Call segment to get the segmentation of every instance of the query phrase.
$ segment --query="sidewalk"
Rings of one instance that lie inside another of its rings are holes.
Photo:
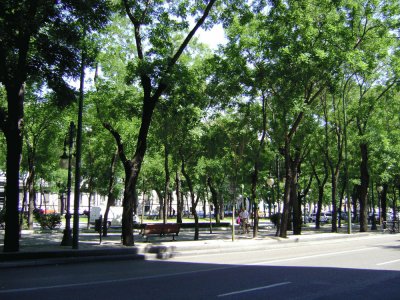
[[[172,236],[150,236],[148,242],[140,235],[138,230],[134,231],[135,246],[131,247],[123,246],[121,242],[121,229],[110,229],[107,237],[103,237],[100,245],[100,235],[92,229],[80,228],[78,249],[74,249],[70,246],[60,246],[63,234],[62,229],[50,231],[38,230],[40,229],[30,231],[26,230],[22,231],[20,242],[20,251],[16,253],[6,253],[2,252],[4,244],[4,230],[0,230],[0,268],[30,266],[50,264],[73,263],[85,261],[102,260],[144,259],[148,256],[164,259],[176,255],[190,255],[212,253],[218,251],[236,251],[263,249],[270,247],[295,246],[295,243],[325,240],[330,239],[339,239],[362,236],[367,236],[371,234],[382,234],[381,231],[359,233],[357,228],[353,227],[353,233],[349,235],[346,228],[340,228],[340,233],[330,233],[331,225],[325,225],[318,230],[312,227],[303,228],[302,235],[294,236],[288,232],[288,238],[284,239],[275,236],[275,228],[269,223],[261,223],[257,237],[253,238],[252,233],[241,235],[236,227],[234,241],[232,241],[232,232],[229,227],[221,228],[213,228],[211,234],[209,228],[200,229],[199,241],[194,241],[194,229],[183,228],[173,242]]]

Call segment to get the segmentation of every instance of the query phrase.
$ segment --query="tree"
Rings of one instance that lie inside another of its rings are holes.
[[[139,1],[135,2],[124,0],[123,7],[133,26],[136,45],[137,60],[131,62],[128,66],[130,73],[130,83],[134,83],[138,78],[142,89],[142,105],[140,127],[136,145],[132,159],[128,159],[121,143],[118,143],[120,158],[125,168],[125,188],[123,202],[123,210],[122,233],[123,244],[129,246],[134,244],[132,215],[135,202],[135,189],[147,147],[147,139],[154,110],[161,96],[171,84],[169,77],[173,72],[178,60],[188,45],[193,36],[206,20],[216,0],[210,0],[205,7],[192,7],[197,11],[202,11],[194,26],[175,51],[171,38],[173,34],[180,31],[188,25],[185,18],[181,23],[172,17],[177,14],[179,19],[186,16],[188,6],[182,5],[165,5],[161,2]],[[151,49],[145,51],[144,37],[149,37]]]
[[[19,233],[18,216],[19,194],[19,170],[22,151],[25,83],[29,80],[38,80],[45,81],[48,87],[56,92],[58,102],[63,103],[74,99],[72,90],[64,80],[64,76],[74,77],[79,74],[78,67],[80,43],[82,36],[76,25],[78,20],[85,18],[86,22],[85,26],[88,32],[102,26],[106,20],[107,10],[106,1],[60,1],[56,4],[44,1],[19,1],[17,8],[14,1],[2,1],[0,5],[0,31],[2,42],[0,46],[0,82],[4,85],[7,96],[7,106],[1,106],[0,117],[0,127],[5,135],[7,144],[7,151],[6,226],[4,252],[19,251]]]
[[[23,134],[26,147],[24,147],[25,151],[26,164],[22,163],[22,167],[26,166],[26,170],[28,173],[26,183],[29,196],[28,211],[28,225],[29,229],[33,229],[33,211],[36,206],[36,183],[37,173],[36,175],[37,164],[39,168],[44,169],[44,166],[50,162],[49,158],[52,147],[44,147],[45,139],[55,135],[55,128],[59,128],[59,118],[57,118],[60,112],[48,99],[40,98],[32,93],[29,93],[27,98],[25,107],[26,109],[24,129]],[[50,142],[46,142],[46,146],[48,146]],[[32,90],[37,91],[33,87]]]
[[[349,35],[357,39],[352,52],[348,53],[347,68],[349,79],[357,92],[353,100],[356,104],[356,109],[355,116],[359,142],[358,142],[361,160],[359,167],[360,173],[360,187],[359,191],[360,207],[360,231],[363,232],[367,231],[368,206],[368,189],[370,185],[369,162],[369,121],[378,103],[384,96],[388,92],[399,84],[399,78],[397,73],[394,69],[390,67],[392,49],[397,46],[391,29],[395,30],[392,24],[396,24],[396,6],[390,1],[354,1],[352,10],[349,16],[348,21]]]
[[[285,238],[290,210],[297,196],[296,188],[297,176],[301,161],[304,136],[307,132],[306,126],[300,126],[304,119],[312,113],[317,99],[326,87],[331,75],[338,68],[338,59],[337,50],[328,42],[336,43],[334,30],[336,30],[339,17],[334,3],[330,1],[319,2],[311,1],[289,1],[285,2],[277,1],[266,10],[260,9],[247,24],[245,19],[239,19],[238,23],[246,24],[246,30],[242,30],[238,36],[233,30],[232,37],[233,43],[249,45],[250,50],[244,46],[239,55],[247,56],[249,52],[259,63],[252,61],[254,67],[263,70],[263,90],[269,93],[272,100],[270,106],[272,116],[269,121],[270,135],[277,150],[285,159],[285,185],[284,208],[281,224],[281,236]]]

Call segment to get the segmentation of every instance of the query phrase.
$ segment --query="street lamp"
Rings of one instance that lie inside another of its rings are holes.
[[[271,189],[274,183],[274,179],[272,178],[268,178],[267,181],[268,186],[269,186]]]
[[[64,151],[60,158],[60,165],[64,168],[68,168],[67,191],[67,196],[66,211],[65,218],[66,222],[64,231],[63,232],[63,237],[61,242],[61,246],[72,246],[72,240],[70,220],[71,219],[70,208],[71,183],[72,179],[72,165],[71,161],[72,159],[73,137],[74,139],[75,125],[71,120],[68,135],[68,142],[66,136],[64,143]],[[67,152],[67,143],[68,145],[68,155]]]
[[[381,212],[380,210],[382,201],[381,197],[382,197],[383,186],[379,186],[377,187],[378,195],[378,200],[379,216],[379,225],[381,225]]]
[[[274,192],[272,188],[274,184],[274,179],[272,178],[268,178],[266,182],[267,182],[267,184],[270,188],[272,191],[272,199],[273,197],[272,201],[275,202],[274,199],[275,201],[274,196]],[[269,217],[271,217],[271,205],[269,205]],[[271,198],[269,202],[270,204],[271,202]],[[275,211],[274,212],[275,214]]]
[[[304,224],[307,224],[307,207],[306,209],[307,203],[307,198],[310,198],[310,195],[312,191],[312,189],[309,189],[307,194],[304,198],[304,205],[303,209],[304,219]],[[309,207],[308,212],[309,214],[310,209]]]
[[[377,230],[375,215],[375,207],[374,194],[372,190],[372,197],[371,201],[372,211],[371,228],[371,230]],[[379,200],[379,187],[377,188],[378,192],[378,202]]]

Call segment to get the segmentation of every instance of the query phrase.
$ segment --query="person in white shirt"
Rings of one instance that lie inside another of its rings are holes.
[[[239,212],[240,221],[243,232],[244,233],[249,233],[249,222],[248,224],[249,213],[243,208],[242,207],[240,214]]]

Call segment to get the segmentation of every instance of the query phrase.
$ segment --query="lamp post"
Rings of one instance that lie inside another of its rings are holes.
[[[383,188],[383,186],[379,186],[377,187],[378,195],[378,200],[379,216],[379,225],[381,225],[381,210],[380,212],[381,205],[382,200],[381,202],[381,200]],[[375,212],[375,209],[374,210]]]
[[[344,133],[343,131],[344,139],[344,163],[345,183],[346,187],[347,203],[348,224],[347,233],[350,234],[352,233],[352,229],[351,210],[351,203],[349,187],[348,163],[348,159],[347,128],[347,118],[346,103],[345,99],[347,98],[343,97],[342,107],[343,109]]]
[[[235,215],[236,197],[236,181],[235,184],[233,191],[232,209],[232,215],[231,222],[232,220],[231,237],[233,243],[235,240]]]
[[[304,209],[303,207],[304,214],[303,212],[304,216],[304,224],[307,224],[307,218],[308,220],[307,213],[307,207],[306,209],[307,201],[307,197],[310,198],[310,195],[312,191],[313,190],[309,189],[307,194],[304,198]],[[310,210],[309,208],[308,210]]]
[[[244,192],[244,184],[241,184],[241,194],[242,204],[241,202],[242,207],[245,207]]]
[[[371,230],[377,230],[375,215],[375,207],[374,194],[372,190],[372,200],[371,198],[372,202],[371,204],[372,208],[372,213],[371,226]],[[377,188],[378,192],[378,202],[379,200],[379,187]]]
[[[274,198],[274,193],[272,188],[274,184],[274,179],[272,178],[268,178],[267,180],[267,184],[271,190],[272,192],[272,198]],[[271,206],[270,204],[269,209],[269,217],[271,217],[271,209],[270,211]],[[275,200],[273,199],[272,199],[273,202]],[[270,201],[271,203],[271,199]]]
[[[74,139],[75,125],[71,120],[68,135],[68,143],[67,140],[67,136],[64,142],[64,151],[60,159],[60,163],[64,168],[66,167],[68,168],[67,191],[67,197],[66,210],[65,219],[66,221],[65,228],[63,232],[63,237],[61,242],[61,246],[72,246],[72,240],[70,218],[71,220],[70,207],[70,203],[72,171],[72,165],[71,161],[72,159],[73,137]],[[68,155],[67,152],[67,142],[68,144]]]

